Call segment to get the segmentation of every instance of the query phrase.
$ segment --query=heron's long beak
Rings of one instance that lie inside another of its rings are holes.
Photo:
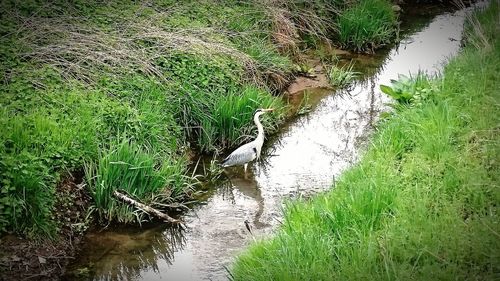
[[[270,108],[266,109],[262,109],[263,112],[270,112],[274,110],[274,108]]]

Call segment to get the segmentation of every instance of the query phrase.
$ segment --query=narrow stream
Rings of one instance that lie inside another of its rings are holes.
[[[427,11],[424,15],[417,13],[406,20],[405,35],[399,45],[375,55],[354,55],[342,58],[355,60],[357,68],[364,74],[349,89],[336,93],[310,89],[311,110],[284,127],[280,133],[268,140],[262,161],[251,166],[246,177],[241,167],[227,170],[227,180],[211,188],[204,201],[182,216],[186,223],[184,230],[173,229],[160,225],[139,229],[113,229],[89,233],[81,254],[73,267],[73,272],[87,280],[227,280],[227,270],[236,255],[252,242],[253,238],[245,227],[245,219],[249,222],[257,239],[270,235],[279,224],[282,217],[282,206],[285,199],[306,196],[331,188],[334,179],[358,159],[359,152],[369,141],[369,136],[380,112],[387,109],[385,104],[390,100],[380,93],[379,84],[390,84],[390,79],[397,79],[398,73],[407,74],[421,70],[431,73],[439,72],[444,62],[459,50],[464,16],[464,11],[450,12]]]

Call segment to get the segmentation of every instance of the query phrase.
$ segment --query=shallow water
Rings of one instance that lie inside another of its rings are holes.
[[[329,189],[340,173],[357,161],[360,151],[368,144],[370,135],[381,111],[386,110],[389,99],[381,94],[379,84],[390,84],[390,79],[397,79],[398,73],[407,74],[421,70],[431,73],[438,73],[446,59],[459,51],[464,15],[463,11],[453,12],[443,12],[436,16],[420,16],[407,21],[414,23],[404,27],[408,33],[399,45],[375,55],[354,55],[343,58],[355,61],[358,69],[363,73],[362,77],[348,89],[336,92],[310,89],[310,111],[291,122],[268,141],[261,161],[250,166],[248,174],[244,176],[242,167],[227,169],[227,179],[211,188],[203,201],[181,216],[185,223],[185,229],[174,229],[161,225],[138,229],[112,229],[88,234],[84,248],[73,268],[80,270],[82,276],[89,276],[85,269],[90,269],[90,280],[227,280],[227,270],[235,256],[245,248],[255,237],[259,239],[271,233],[280,223],[284,199],[310,195]],[[245,221],[249,222],[253,236],[246,230]]]

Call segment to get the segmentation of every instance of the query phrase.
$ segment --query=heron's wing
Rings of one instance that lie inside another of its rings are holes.
[[[242,165],[251,161],[255,159],[257,155],[257,151],[256,146],[254,142],[250,142],[240,147],[234,151],[226,158],[224,160],[222,164],[223,167],[226,167],[238,165]]]

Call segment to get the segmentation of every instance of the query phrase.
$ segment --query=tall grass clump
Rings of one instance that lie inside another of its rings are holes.
[[[267,132],[272,132],[277,129],[277,126],[284,116],[284,105],[281,99],[274,97],[268,93],[255,87],[247,86],[241,92],[224,96],[220,96],[216,98],[213,108],[208,113],[201,122],[202,131],[199,140],[199,146],[204,150],[210,150],[216,148],[229,148],[245,142],[254,137],[252,133],[256,130],[253,120],[253,114],[257,108],[276,108],[276,111],[266,117],[260,118]]]
[[[162,68],[177,84],[181,90],[167,94],[171,104],[171,109],[177,122],[184,130],[186,136],[192,143],[196,144],[198,149],[209,152],[216,151],[237,145],[248,139],[248,134],[251,130],[253,125],[252,118],[253,111],[260,107],[268,107],[274,105],[280,109],[284,106],[280,98],[271,95],[268,90],[262,89],[255,86],[249,86],[242,83],[243,67],[237,62],[228,57],[219,57],[203,58],[197,55],[187,54],[177,54],[165,60],[160,64]],[[271,130],[282,118],[283,112],[279,109],[271,122],[264,122]]]
[[[441,78],[402,78],[403,87],[397,83],[392,89],[391,95],[401,89],[413,97],[421,86],[428,95],[423,99],[400,99],[392,116],[380,123],[372,142],[359,163],[343,174],[332,190],[308,200],[288,203],[283,223],[274,238],[257,242],[239,257],[231,271],[234,280],[488,280],[496,280],[500,271],[498,234],[500,230],[498,223],[500,192],[498,188],[499,172],[498,103],[500,82],[497,78],[500,59],[500,40],[488,32],[497,31],[500,23],[498,1],[493,1],[487,9],[475,15],[483,28],[474,28],[486,33],[479,36],[490,39],[478,49],[476,44],[468,44],[458,57],[449,62]]]
[[[345,48],[352,48],[357,51],[366,51],[373,52],[373,50],[393,41],[397,31],[396,22],[396,18],[390,2],[385,0],[366,0],[359,1],[345,10],[341,12],[336,22],[338,38],[341,45]]]
[[[147,214],[119,201],[113,194],[116,191],[122,192],[143,203],[150,205],[162,202],[157,202],[158,197],[175,198],[182,196],[184,180],[182,179],[184,168],[182,162],[175,162],[169,158],[155,159],[147,149],[127,140],[110,147],[109,151],[103,153],[95,163],[89,163],[86,167],[86,180],[89,185],[97,213],[102,221],[116,221],[124,223],[141,222]]]
[[[331,85],[338,87],[343,87],[345,86],[354,80],[359,74],[359,73],[353,70],[354,64],[351,63],[340,67],[336,66],[332,66],[329,71],[328,74],[328,78]]]

